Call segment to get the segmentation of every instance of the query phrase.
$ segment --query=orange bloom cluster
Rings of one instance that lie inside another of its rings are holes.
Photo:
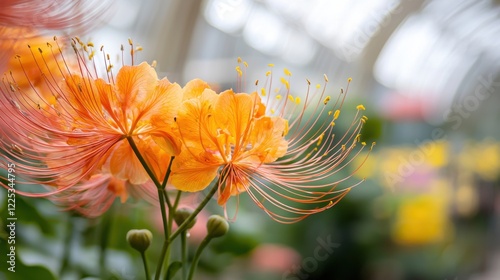
[[[0,70],[3,72],[8,61],[14,55],[13,50],[19,50],[27,44],[25,40],[30,38],[30,42],[33,46],[35,41],[39,39],[39,36],[47,30],[63,30],[75,32],[81,34],[98,25],[113,10],[109,8],[113,2],[109,0],[2,0],[0,3]],[[43,42],[47,42],[45,38]]]
[[[54,47],[48,43],[50,51],[32,50],[31,57],[19,57],[20,66],[35,65],[43,80],[37,85],[32,81],[26,68],[21,67],[25,74],[24,80],[8,74],[2,78],[0,106],[2,110],[0,121],[5,131],[2,135],[2,145],[5,161],[15,161],[19,183],[42,184],[57,188],[47,193],[38,193],[37,196],[58,194],[71,200],[80,196],[88,196],[87,192],[100,193],[102,187],[125,200],[129,189],[134,186],[146,184],[150,179],[125,138],[133,138],[145,161],[159,179],[165,174],[171,156],[179,152],[179,141],[173,136],[171,127],[182,96],[181,86],[169,82],[166,78],[159,80],[153,67],[145,63],[135,66],[122,66],[115,77],[110,70],[103,78],[86,61],[87,56],[92,58],[94,52],[92,44],[86,45],[75,39],[73,43],[75,54],[74,65],[67,64],[56,40]],[[110,196],[97,195],[86,201],[94,203]],[[84,210],[87,203],[80,205],[71,204],[70,208]],[[48,66],[54,63],[58,66],[54,68]]]
[[[154,68],[147,63],[133,64],[134,49],[132,43],[132,65],[122,65],[114,76],[110,57],[103,52],[105,72],[101,74],[94,58],[96,51],[92,43],[84,44],[77,38],[72,41],[75,59],[66,59],[57,41],[47,45],[48,50],[30,48],[30,56],[17,58],[22,74],[5,74],[0,85],[0,125],[8,130],[1,133],[0,146],[2,153],[0,165],[5,168],[10,162],[15,163],[19,183],[46,185],[50,191],[22,193],[33,196],[50,196],[70,209],[74,209],[92,217],[106,211],[117,196],[124,202],[130,195],[148,199],[155,198],[155,185],[151,181],[162,182],[172,165],[170,183],[179,190],[191,192],[201,191],[217,179],[218,203],[225,208],[230,197],[245,193],[272,218],[283,223],[295,222],[333,206],[359,182],[337,189],[337,185],[349,179],[355,170],[343,175],[339,173],[365,148],[365,143],[360,141],[360,131],[367,118],[359,114],[365,108],[361,105],[345,133],[339,137],[334,134],[335,121],[339,116],[346,94],[342,92],[334,103],[325,93],[325,86],[313,94],[308,92],[301,98],[290,95],[289,80],[282,78],[282,92],[271,90],[272,73],[264,87],[251,93],[237,93],[232,90],[215,93],[204,80],[194,79],[182,87],[163,78],[159,79]],[[32,70],[38,73],[38,79],[32,78]],[[290,77],[289,71],[285,69],[285,76]]]
[[[227,217],[226,203],[230,197],[246,192],[254,202],[272,218],[283,223],[291,223],[296,222],[312,214],[326,210],[334,205],[349,192],[349,190],[360,182],[341,189],[336,188],[338,184],[350,178],[352,174],[335,177],[346,166],[367,146],[363,141],[355,155],[350,157],[360,139],[360,131],[367,118],[359,114],[365,108],[361,105],[357,106],[358,112],[346,132],[337,139],[334,133],[335,120],[339,117],[345,94],[341,93],[334,104],[330,103],[331,96],[325,96],[325,89],[312,95],[308,90],[303,103],[300,97],[293,97],[290,93],[289,79],[281,78],[283,92],[271,89],[272,74],[270,70],[267,74],[269,79],[264,87],[251,93],[236,93],[231,89],[218,94],[208,87],[197,89],[190,99],[184,101],[177,117],[177,124],[183,144],[180,154],[174,162],[172,172],[172,184],[177,188],[184,191],[200,191],[209,185],[214,179],[218,177],[218,203],[223,206]],[[291,73],[285,69],[285,76],[291,77]],[[238,74],[242,75],[241,67],[237,67]]]

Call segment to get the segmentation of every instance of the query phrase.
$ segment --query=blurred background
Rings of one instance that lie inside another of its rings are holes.
[[[500,128],[500,0],[217,0],[195,1],[169,0],[115,0],[112,5],[113,14],[84,37],[112,52],[131,38],[144,49],[138,55],[138,60],[156,61],[160,75],[182,84],[194,78],[201,78],[221,89],[236,87],[236,58],[241,57],[248,62],[247,78],[249,82],[263,77],[269,63],[274,63],[277,70],[286,67],[292,72],[292,95],[305,93],[306,77],[314,83],[322,82],[323,74],[328,74],[332,94],[345,85],[348,77],[353,77],[347,102],[365,105],[369,119],[363,133],[366,142],[376,141],[377,145],[357,176],[369,179],[356,188],[335,207],[293,225],[282,225],[272,221],[246,197],[228,236],[212,244],[201,259],[199,279],[469,279],[477,280],[500,279]],[[157,210],[140,203],[116,204],[108,214],[100,219],[90,220],[58,210],[52,203],[41,199],[18,198],[18,249],[20,272],[57,274],[62,269],[67,280],[95,276],[102,243],[108,246],[104,260],[111,279],[143,279],[139,256],[126,245],[124,236],[130,228],[153,227],[158,237],[160,232]],[[200,222],[199,228],[192,231],[193,246],[199,242],[204,225]],[[221,213],[221,209],[214,203],[199,219],[212,213]],[[183,203],[190,206],[196,198],[191,197]],[[153,247],[152,260],[159,250]],[[4,211],[6,199],[0,199]]]

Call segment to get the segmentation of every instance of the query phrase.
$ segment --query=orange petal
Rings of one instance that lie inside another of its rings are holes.
[[[112,174],[118,178],[124,180],[129,180],[133,184],[142,184],[148,181],[149,177],[144,168],[139,161],[130,146],[127,141],[121,141],[114,149],[109,162],[109,169]]]
[[[154,92],[151,93],[148,106],[144,106],[144,110],[147,110],[147,114],[142,118],[149,118],[152,126],[156,127],[160,130],[173,124],[175,116],[176,117],[182,101],[182,90],[179,85],[175,83],[173,84],[169,82],[166,77],[158,82],[158,86],[156,87]]]
[[[186,84],[183,89],[183,100],[199,97],[205,89],[209,89],[210,88],[208,84],[204,81],[200,79],[193,79]]]
[[[207,164],[198,160],[193,158],[188,152],[175,159],[173,165],[171,179],[171,184],[178,189],[182,191],[194,192],[203,190],[212,182],[217,175],[219,165]]]
[[[177,155],[180,153],[181,149],[181,143],[179,138],[174,136],[170,133],[167,132],[163,130],[159,130],[151,133],[151,136],[155,143],[162,149],[167,153],[171,155]]]
[[[140,107],[151,98],[150,94],[154,92],[155,88],[158,83],[158,78],[155,69],[148,64],[144,62],[136,66],[123,66],[119,71],[115,79],[118,92],[118,97],[120,104],[119,108],[126,109],[134,107]]]
[[[236,146],[235,150],[239,150],[239,145],[243,144],[244,138],[249,128],[251,118],[253,114],[254,100],[249,94],[235,94],[232,90],[228,90],[221,93],[220,96],[215,105],[214,112],[214,117],[220,129],[227,129],[231,136],[235,137],[233,144]]]
[[[213,135],[216,131],[213,126],[215,126],[214,119],[212,115],[215,101],[220,97],[213,91],[209,89],[205,89],[199,98],[195,98],[184,101],[182,106],[179,110],[177,120],[177,124],[182,137],[185,142],[192,142],[199,146],[203,146],[208,149],[216,149],[216,144],[215,135]]]

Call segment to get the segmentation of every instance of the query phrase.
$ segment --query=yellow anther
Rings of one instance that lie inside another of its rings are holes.
[[[290,71],[286,68],[284,68],[284,74],[287,76],[291,76],[292,75]]]
[[[323,101],[324,105],[328,105],[326,104],[332,99],[330,98],[332,97],[328,96],[324,99],[324,103]]]
[[[307,85],[311,85],[311,83],[309,79],[306,79],[306,82],[309,84]]]
[[[278,100],[281,100],[282,96],[278,94],[278,96],[277,94],[275,98]]]
[[[316,84],[316,88],[318,89],[322,87],[321,86],[320,84]]]
[[[244,60],[243,65],[246,67],[248,67],[248,63],[245,61]]]
[[[265,88],[261,88],[261,94],[262,96],[266,96],[266,89]]]
[[[241,57],[238,57],[237,59],[237,63],[241,63],[242,61]]]
[[[362,142],[360,143],[364,146],[366,146],[366,142]]]
[[[95,54],[95,50],[94,50],[89,54],[88,59],[91,60],[92,60]]]
[[[271,74],[271,71],[267,71],[265,75],[268,76]]]
[[[288,95],[288,99],[292,102],[294,102],[294,97],[292,95]]]
[[[88,42],[87,45],[89,47],[94,47],[94,43],[92,42]]]
[[[318,146],[321,145],[324,135],[324,133],[322,133],[319,137],[316,145]]]
[[[135,50],[138,51],[142,51],[143,49],[143,47],[141,46],[137,46]]]
[[[131,38],[128,38],[128,41],[129,45],[133,45],[133,42]]]
[[[240,66],[236,66],[235,69],[237,72],[239,77],[240,76],[241,77],[242,76],[242,72]]]
[[[295,102],[297,105],[301,103],[301,98],[300,97],[296,97],[295,100]]]
[[[334,120],[335,120],[339,117],[340,113],[340,110],[337,109],[334,114]]]
[[[272,109],[270,110],[271,114],[274,114],[276,112],[274,111],[276,110]]]
[[[342,151],[345,151],[346,149],[346,147],[344,143],[341,147]]]
[[[153,60],[151,64],[151,67],[156,68],[157,64],[157,61],[155,60]]]
[[[366,110],[364,106],[361,104],[357,106],[356,109],[359,110]]]
[[[271,63],[267,65],[270,67],[274,67],[274,64]]]
[[[347,81],[350,83],[352,80],[352,78],[350,76]]]
[[[335,126],[335,122],[333,120],[330,124],[331,127],[334,127]]]
[[[324,78],[325,82],[328,82],[328,78],[326,74],[324,74]]]
[[[333,114],[333,111],[329,110],[331,111],[328,111],[328,114],[329,116]]]
[[[281,83],[283,83],[288,90],[290,88],[289,83],[285,78],[281,77],[280,79]]]
[[[368,121],[368,117],[364,116],[362,116],[362,119],[366,121],[367,119]]]
[[[113,65],[110,64],[107,68],[107,72],[110,72],[113,66]]]

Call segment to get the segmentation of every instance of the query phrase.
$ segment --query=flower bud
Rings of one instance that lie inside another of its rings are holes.
[[[193,212],[194,211],[188,208],[182,208],[180,209],[179,209],[175,212],[174,219],[177,225],[180,226]],[[196,217],[188,224],[187,229],[193,228],[192,227],[195,225],[196,221]]]
[[[151,232],[149,230],[145,229],[133,229],[128,231],[126,238],[129,244],[135,249],[140,252],[144,252],[149,246],[153,237]]]
[[[228,232],[229,228],[229,225],[227,221],[222,217],[218,215],[213,215],[211,216],[210,216],[207,222],[207,228],[208,236],[212,237],[213,238],[219,237],[224,235]]]

